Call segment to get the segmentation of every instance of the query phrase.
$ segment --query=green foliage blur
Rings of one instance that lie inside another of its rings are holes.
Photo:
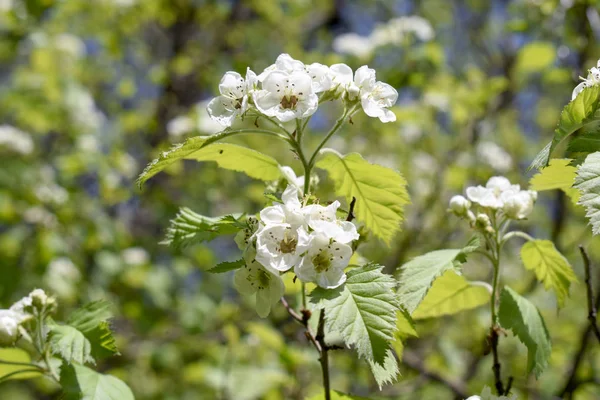
[[[366,63],[377,71],[377,78],[398,88],[397,122],[383,125],[361,113],[327,145],[343,153],[360,152],[367,160],[395,168],[405,176],[411,196],[402,230],[389,246],[373,238],[359,249],[359,255],[382,264],[390,275],[412,257],[436,249],[462,247],[470,235],[463,223],[446,212],[449,198],[470,184],[483,184],[490,176],[503,175],[526,188],[532,174],[525,171],[533,156],[550,140],[563,106],[570,100],[572,88],[600,56],[600,2],[593,0],[379,0],[244,0],[0,0],[0,308],[5,308],[38,286],[55,295],[64,314],[89,300],[108,299],[116,316],[113,326],[121,354],[96,366],[126,381],[138,399],[304,399],[320,393],[321,379],[317,357],[298,326],[280,305],[263,321],[232,287],[232,275],[204,273],[219,262],[235,260],[241,254],[230,236],[179,250],[158,244],[180,206],[208,216],[259,211],[266,201],[263,183],[209,163],[179,162],[149,181],[142,192],[135,187],[135,178],[152,158],[188,137],[219,131],[203,109],[226,71],[263,70],[283,51],[304,62],[346,63],[354,69]],[[579,278],[564,306],[557,314],[555,297],[521,266],[518,241],[508,246],[502,279],[534,302],[544,315],[554,345],[549,369],[538,379],[526,376],[526,348],[511,336],[502,337],[503,376],[512,376],[518,398],[548,398],[562,391],[587,321],[584,275],[577,245],[586,245],[594,263],[600,267],[600,244],[592,236],[583,212],[559,191],[541,192],[534,214],[520,227],[541,239],[552,239],[573,265]],[[423,370],[457,381],[465,397],[493,384],[491,355],[483,357],[490,312],[484,307],[447,317],[417,320],[418,337],[407,340],[399,381],[380,391],[365,364],[348,351],[333,351],[331,358],[332,388],[371,398],[418,399],[454,399],[455,393]],[[354,32],[366,37],[378,25],[396,17],[418,15],[430,23],[435,36],[427,38],[391,32],[392,40],[368,52],[349,54],[334,51],[336,36]],[[58,399],[57,388],[44,379],[0,383],[0,399]],[[585,352],[573,399],[596,399],[598,392],[599,345]],[[248,135],[235,141],[260,150],[301,172],[291,150],[264,137]],[[325,108],[310,122],[314,135],[305,139],[314,149],[339,112]],[[468,278],[488,280],[492,270],[483,258],[472,258],[463,270]],[[318,194],[321,199],[334,199],[331,183],[323,176]],[[289,282],[288,301],[297,303],[299,284]]]

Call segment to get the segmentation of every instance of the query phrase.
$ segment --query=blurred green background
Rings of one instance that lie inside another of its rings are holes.
[[[462,222],[446,213],[448,199],[469,184],[482,184],[492,175],[504,175],[525,188],[531,175],[524,171],[535,154],[547,143],[579,77],[600,58],[600,2],[572,0],[355,0],[245,0],[0,0],[0,307],[5,308],[37,286],[56,295],[62,314],[91,299],[110,299],[117,316],[113,323],[122,355],[97,366],[126,380],[138,399],[303,399],[320,392],[321,382],[317,356],[281,306],[265,321],[232,288],[232,274],[212,275],[202,272],[219,262],[240,257],[231,237],[177,251],[158,245],[178,207],[185,206],[205,215],[259,211],[265,203],[264,184],[210,163],[180,162],[151,180],[140,193],[134,179],[158,153],[191,136],[219,131],[204,110],[225,71],[244,72],[247,66],[259,73],[284,51],[305,62],[346,63],[355,69],[364,63],[377,70],[378,78],[398,88],[397,123],[382,124],[361,114],[328,144],[340,152],[359,151],[370,161],[398,169],[408,181],[411,198],[403,228],[389,247],[374,239],[359,249],[361,256],[380,262],[390,274],[411,257],[425,252],[464,244],[470,235]],[[576,245],[586,245],[595,263],[600,266],[600,245],[593,239],[582,212],[557,192],[543,192],[532,217],[519,225],[536,237],[553,239],[570,260],[580,279],[564,309],[557,313],[554,295],[544,290],[520,264],[517,242],[508,247],[502,279],[533,300],[545,317],[554,345],[550,367],[539,380],[525,376],[527,349],[512,337],[502,338],[500,346],[504,376],[514,376],[514,392],[524,399],[548,399],[561,392],[587,322],[583,272]],[[493,384],[491,356],[483,356],[490,315],[486,307],[449,317],[417,322],[419,337],[407,341],[399,381],[379,391],[366,365],[350,351],[334,351],[331,362],[333,388],[371,398],[416,399],[450,399],[456,395],[424,370],[452,379],[467,396]],[[586,352],[578,377],[574,399],[598,399],[600,358],[597,345]],[[56,388],[41,380],[1,383],[0,399],[59,399]],[[250,135],[238,140],[302,171],[290,150],[264,138]],[[327,105],[314,116],[307,142],[314,147],[340,111]],[[489,280],[491,269],[483,258],[473,258],[464,269],[468,278]],[[322,175],[319,197],[334,199],[328,181]],[[288,298],[295,302],[298,286],[289,282]]]

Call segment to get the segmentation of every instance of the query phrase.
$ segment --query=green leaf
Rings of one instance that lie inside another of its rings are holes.
[[[521,258],[526,269],[531,270],[536,274],[537,279],[544,283],[545,290],[553,289],[556,294],[559,308],[563,306],[566,297],[568,297],[570,282],[577,282],[577,278],[566,258],[557,250],[552,242],[548,240],[533,240],[525,243],[521,249]]]
[[[275,180],[282,176],[280,171],[278,162],[273,158],[260,152],[242,146],[225,143],[220,143],[204,147],[184,158],[200,161],[216,161],[219,167],[239,172],[242,172],[253,178],[265,181],[270,181]]]
[[[254,178],[265,180],[273,180],[278,178],[281,174],[276,161],[271,157],[244,147],[231,144],[210,145],[222,139],[240,133],[267,133],[267,131],[256,129],[243,129],[234,131],[226,131],[210,136],[201,136],[189,138],[183,143],[175,145],[168,151],[162,152],[159,157],[151,162],[140,175],[137,180],[137,185],[141,188],[146,181],[175,162],[182,159],[195,159],[199,161],[216,161],[220,167],[237,171],[243,172]]]
[[[577,174],[574,187],[579,190],[581,195],[578,203],[586,208],[586,215],[589,219],[592,226],[592,230],[594,235],[600,234],[600,151],[587,156],[583,164],[578,167]]]
[[[19,348],[0,348],[0,360],[12,362],[27,363],[31,363],[31,357],[26,351]],[[22,370],[31,368],[26,366],[10,365],[0,363],[0,380],[7,375]],[[5,380],[18,379],[30,379],[42,376],[41,372],[26,372],[13,375]]]
[[[67,363],[71,363],[75,362],[81,364],[88,362],[94,363],[94,360],[91,356],[91,344],[81,331],[69,325],[52,325],[51,328],[49,339],[50,346],[54,354],[59,354]]]
[[[167,231],[166,238],[161,244],[165,244],[170,245],[176,248],[184,247],[193,243],[197,243],[205,241],[209,241],[220,235],[234,234],[245,227],[235,217],[230,215],[218,217],[207,217],[196,213],[190,209],[185,207],[180,209],[175,218],[171,220],[171,224]]]
[[[94,358],[102,358],[113,355],[119,354],[108,320],[113,317],[110,307],[110,303],[104,300],[99,300],[87,304],[72,313],[68,319],[67,323],[84,333],[85,336],[89,341],[91,345],[91,353]]]
[[[214,273],[223,273],[239,269],[245,265],[245,261],[242,259],[241,259],[229,262],[222,262],[211,268],[207,270],[207,272]]]
[[[430,252],[417,257],[406,263],[401,267],[398,285],[398,293],[400,301],[410,314],[413,313],[426,295],[436,278],[445,272],[454,268],[456,258],[462,253],[462,249],[447,249]]]
[[[556,57],[556,50],[553,44],[549,42],[532,42],[522,47],[518,53],[515,64],[515,71],[520,74],[526,74],[538,72],[545,70],[553,64]]]
[[[557,146],[576,132],[581,128],[591,125],[596,125],[600,123],[600,86],[596,85],[583,89],[576,98],[566,105],[563,110],[552,141],[548,148],[544,148],[536,158],[529,168],[540,168],[547,165],[554,150]]]
[[[366,227],[385,242],[389,244],[393,237],[400,227],[400,223],[403,219],[403,207],[410,202],[409,196],[406,190],[406,181],[398,172],[380,165],[372,164],[365,160],[357,153],[351,153],[344,156],[331,149],[323,149],[320,153],[322,157],[316,164],[317,167],[326,170],[334,182],[337,194],[346,198],[349,204],[353,196],[357,199],[354,213],[358,220],[364,222]]]
[[[74,400],[78,399],[85,400],[135,400],[133,394],[127,385],[122,381],[114,376],[101,374],[91,369],[81,365],[73,364],[68,366],[64,366],[61,371],[60,382],[63,388],[66,400]]]
[[[101,322],[109,320],[113,316],[110,310],[110,303],[104,300],[99,300],[88,303],[71,314],[67,320],[67,324],[85,333],[86,333],[96,328]]]
[[[383,385],[392,383],[396,381],[399,374],[399,369],[397,361],[392,350],[388,349],[385,356],[384,360],[382,364],[378,364],[372,361],[369,361],[369,364],[374,377],[381,391]]]
[[[512,330],[513,332],[528,349],[528,372],[534,371],[537,379],[547,366],[551,351],[551,346],[550,337],[542,317],[538,309],[528,300],[518,294],[508,287],[504,287],[500,296],[500,302],[498,315],[500,324],[503,328]]]
[[[443,275],[436,279],[425,297],[411,316],[415,319],[421,319],[455,314],[462,311],[472,309],[488,303],[491,297],[491,288],[487,284],[480,282],[469,282],[462,276],[451,270],[447,270]]]
[[[579,133],[573,136],[573,137],[569,143],[568,148],[569,151],[577,153],[584,153],[588,154],[593,152],[600,151],[600,130],[596,129],[588,132]]]
[[[572,160],[568,159],[552,159],[547,167],[542,168],[540,172],[532,177],[530,181],[530,189],[538,191],[542,191],[558,189],[562,190],[576,203],[579,198],[579,192],[572,187],[576,176],[576,167],[569,165]]]
[[[311,294],[311,302],[318,304],[325,309],[326,329],[340,334],[347,345],[356,347],[359,356],[369,361],[384,366],[385,359],[396,329],[396,316],[399,306],[394,290],[395,281],[392,277],[381,272],[382,267],[375,264],[368,265],[351,269],[347,274],[347,281],[342,287],[335,289],[316,288]]]

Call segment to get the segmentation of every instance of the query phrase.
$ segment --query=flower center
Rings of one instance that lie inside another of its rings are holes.
[[[327,251],[323,251],[319,253],[318,253],[312,260],[314,266],[317,273],[321,273],[327,271],[331,265],[332,258],[329,253],[325,252]]]
[[[286,254],[289,253],[293,253],[296,249],[297,243],[297,239],[293,238],[291,238],[286,235],[282,241],[280,243],[280,248],[281,252]]]
[[[284,95],[281,100],[281,107],[284,109],[293,109],[295,108],[298,101],[298,98],[294,95]]]

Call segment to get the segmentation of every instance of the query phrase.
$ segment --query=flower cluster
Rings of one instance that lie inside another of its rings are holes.
[[[587,78],[579,77],[584,82],[582,82],[576,86],[572,93],[572,100],[574,100],[578,95],[581,92],[587,87],[591,87],[600,84],[600,60],[598,60],[596,67],[592,67],[588,72]]]
[[[348,265],[353,252],[351,242],[358,239],[359,235],[353,222],[338,219],[336,214],[340,204],[337,200],[327,206],[317,204],[303,205],[299,199],[299,189],[295,186],[290,184],[282,194],[282,203],[267,207],[260,212],[260,219],[248,218],[247,228],[239,232],[236,238],[236,243],[244,252],[245,267],[237,271],[234,280],[235,287],[244,295],[256,295],[256,308],[261,317],[267,316],[272,305],[278,302],[285,290],[280,275],[293,269],[296,276],[303,282],[311,282],[325,288],[336,288],[346,281],[345,269]]]
[[[398,94],[394,88],[387,84],[376,80],[376,71],[363,65],[354,74],[351,68],[344,64],[337,64],[330,66],[317,63],[305,64],[287,54],[281,54],[274,63],[258,75],[248,68],[244,77],[236,72],[229,71],[223,77],[219,85],[219,96],[211,100],[207,107],[210,117],[225,127],[231,126],[235,119],[244,115],[250,111],[257,114],[275,118],[282,122],[309,117],[317,111],[320,100],[327,99],[342,98],[351,105],[360,103],[367,116],[379,118],[383,122],[395,121],[396,117],[388,108],[395,104]]]
[[[506,218],[515,220],[524,219],[532,212],[534,204],[537,198],[537,192],[529,190],[521,190],[518,184],[514,185],[505,177],[497,176],[489,179],[485,187],[480,185],[466,188],[466,192],[467,198],[460,195],[453,196],[450,201],[449,206],[449,210],[458,216],[466,218],[480,228],[486,229],[489,225],[489,219],[488,212],[500,212]],[[477,204],[481,211],[476,217],[471,208],[472,203]]]
[[[26,331],[20,328],[23,323],[33,318],[37,314],[46,311],[52,311],[55,306],[55,301],[53,297],[48,297],[44,291],[40,289],[35,289],[27,296],[15,303],[8,309],[0,309],[0,346],[11,345],[18,339],[19,335],[26,335]]]

